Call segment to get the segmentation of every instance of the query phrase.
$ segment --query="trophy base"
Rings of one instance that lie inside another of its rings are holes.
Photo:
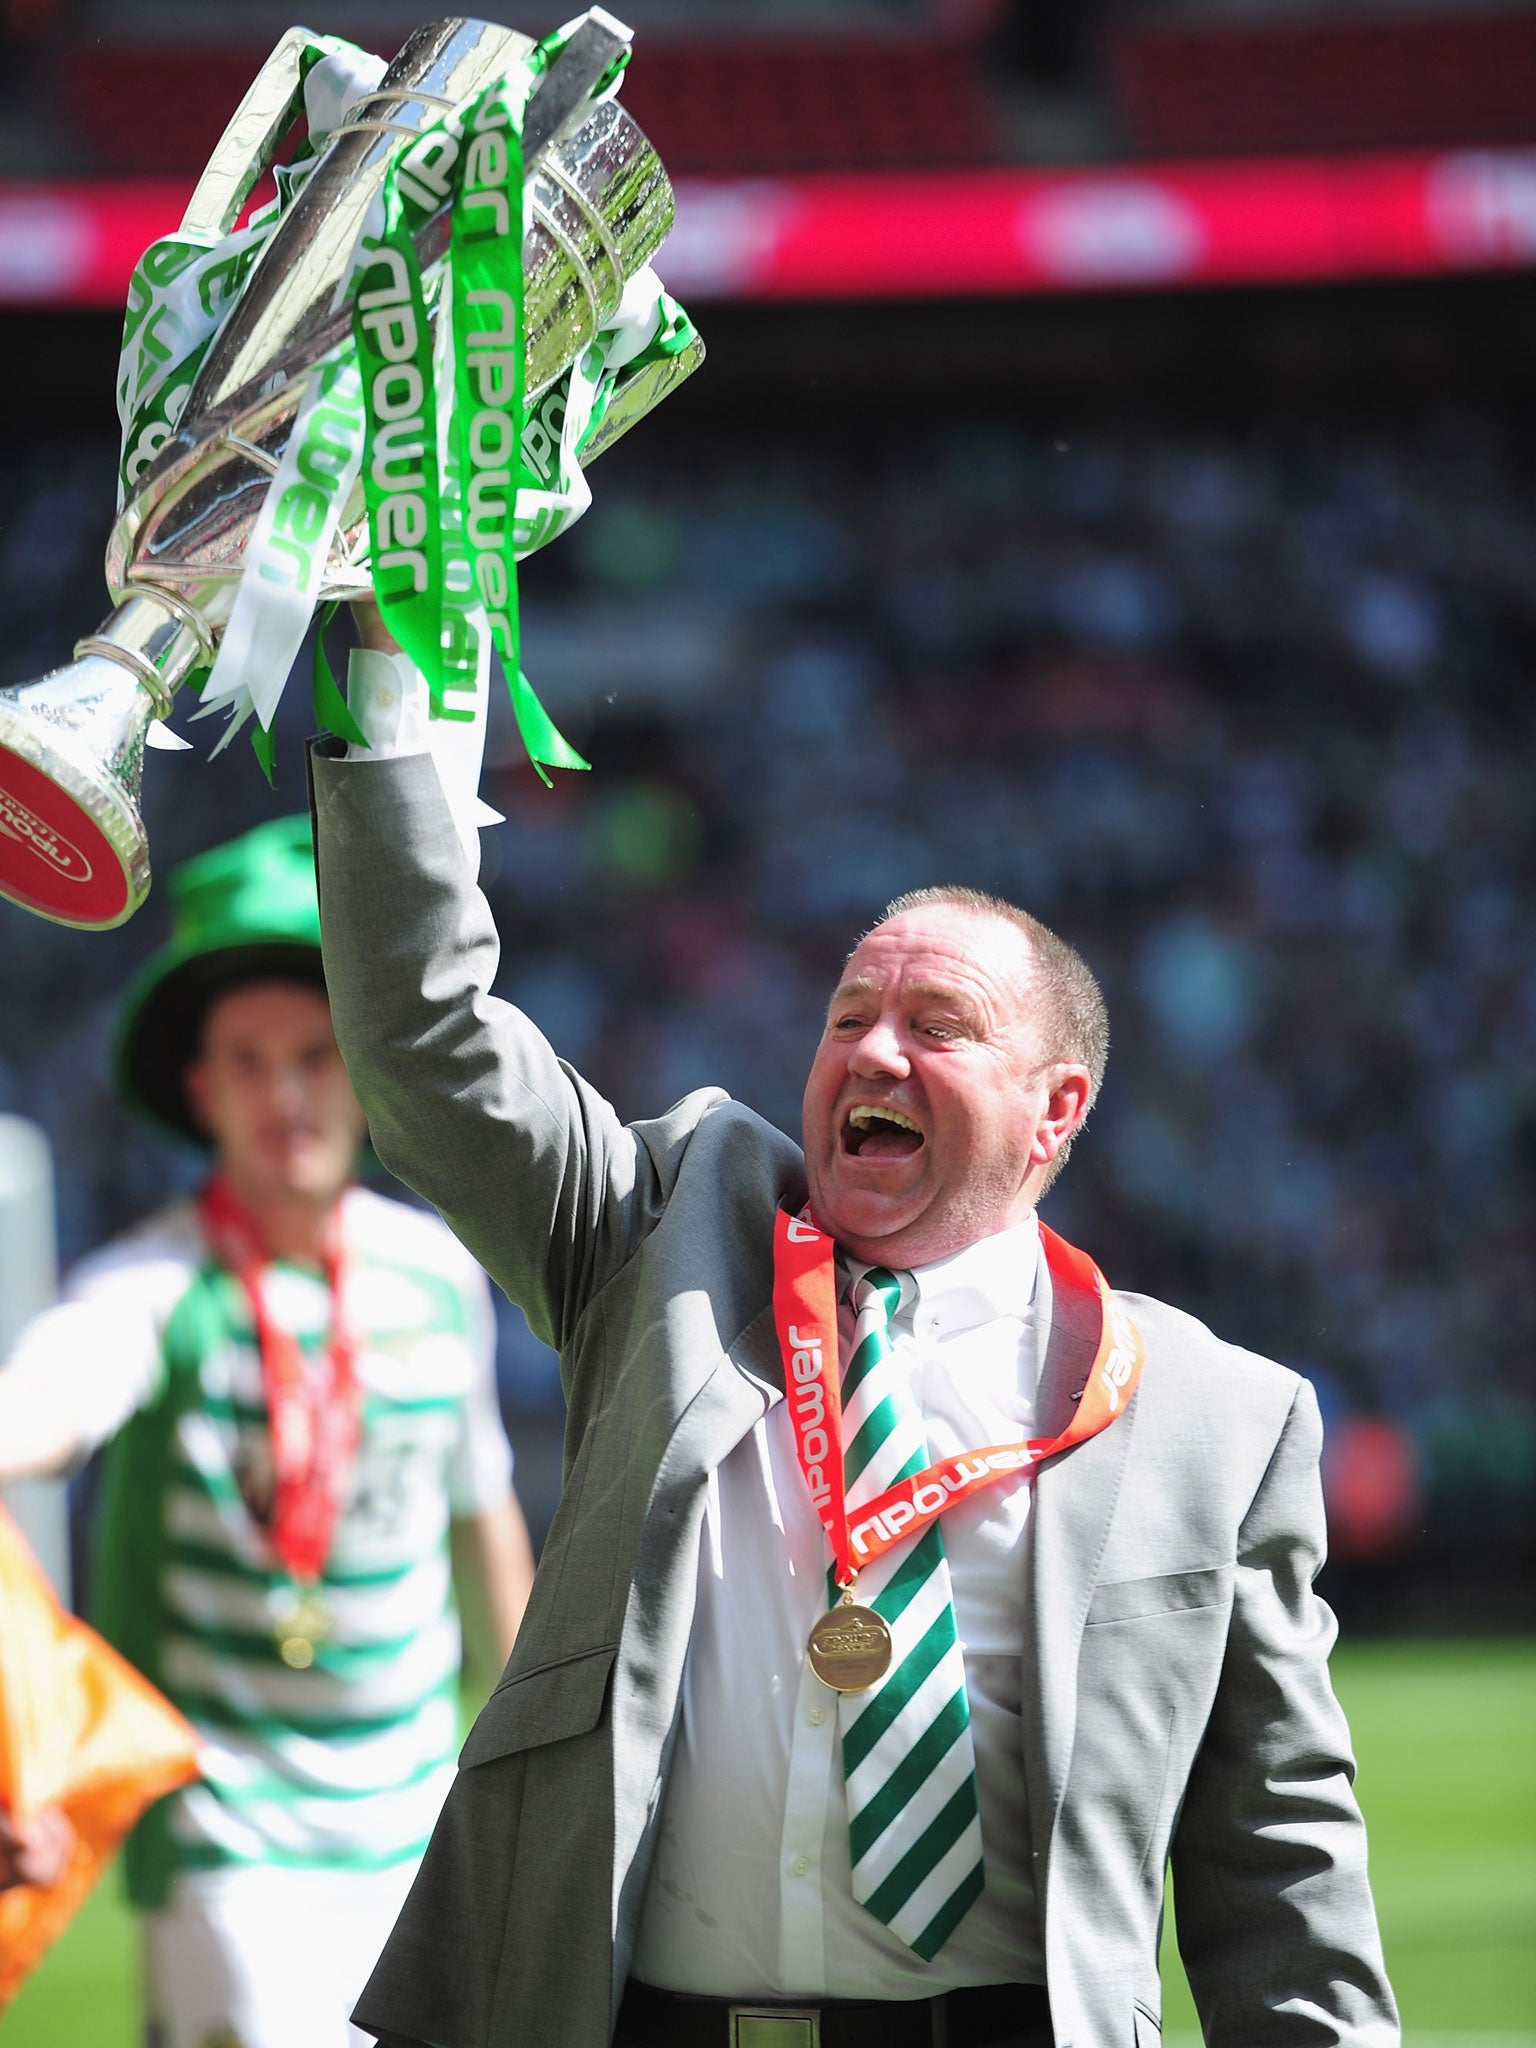
[[[0,708],[0,895],[54,922],[95,931],[121,925],[140,906],[149,888],[149,863],[142,823],[131,800],[108,781],[79,769],[49,746],[47,768],[38,765],[39,735],[36,727]]]

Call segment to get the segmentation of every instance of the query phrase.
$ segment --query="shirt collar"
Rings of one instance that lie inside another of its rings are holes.
[[[1004,1316],[1025,1316],[1031,1309],[1037,1288],[1039,1235],[1037,1220],[1033,1212],[1024,1222],[984,1238],[944,1258],[914,1270],[899,1272],[903,1292],[895,1318],[909,1323],[917,1334],[945,1337]],[[849,1289],[870,1267],[868,1263],[848,1257]]]

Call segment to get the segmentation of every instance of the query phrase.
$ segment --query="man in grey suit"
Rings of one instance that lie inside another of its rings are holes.
[[[1308,1383],[1148,1297],[1116,1294],[1034,1215],[1093,1099],[1107,1042],[1099,991],[1077,955],[1020,911],[965,891],[923,892],[892,907],[846,962],[809,1071],[802,1148],[717,1089],[700,1090],[655,1120],[626,1125],[515,1009],[489,996],[499,942],[467,859],[463,770],[412,748],[414,672],[380,642],[354,659],[353,700],[376,747],[312,762],[326,965],[336,1029],[381,1157],[441,1212],[560,1356],[569,1409],[565,1485],[512,1662],[473,1730],[419,1879],[355,2017],[393,2048],[859,2048],[1149,2048],[1158,2041],[1163,1872],[1173,1863],[1182,1950],[1208,2042],[1238,2048],[1390,2048],[1398,2033],[1374,1921],[1347,1731],[1327,1680],[1333,1620],[1311,1589],[1323,1548],[1317,1407]]]

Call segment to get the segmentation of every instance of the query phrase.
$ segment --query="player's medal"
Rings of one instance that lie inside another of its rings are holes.
[[[851,1584],[840,1603],[820,1616],[810,1632],[807,1647],[810,1665],[817,1678],[831,1688],[844,1693],[862,1693],[878,1683],[890,1668],[893,1652],[892,1634],[885,1620],[875,1609],[853,1601]]]
[[[332,1622],[329,1611],[314,1584],[297,1589],[298,1599],[276,1622],[274,1630],[281,1659],[292,1670],[306,1670],[314,1664],[317,1646],[331,1634]]]

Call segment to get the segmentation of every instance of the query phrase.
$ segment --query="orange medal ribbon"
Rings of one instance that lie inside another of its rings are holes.
[[[1056,1436],[988,1446],[939,1463],[899,1481],[864,1506],[856,1523],[849,1520],[845,1493],[834,1242],[808,1217],[779,1212],[775,1226],[773,1307],[782,1354],[797,1458],[835,1558],[837,1587],[850,1587],[859,1570],[942,1515],[951,1505],[1087,1440],[1118,1418],[1134,1393],[1144,1362],[1144,1343],[1133,1321],[1116,1302],[1097,1263],[1041,1223],[1040,1237],[1055,1285],[1096,1296],[1101,1332],[1092,1368],[1069,1426]]]

